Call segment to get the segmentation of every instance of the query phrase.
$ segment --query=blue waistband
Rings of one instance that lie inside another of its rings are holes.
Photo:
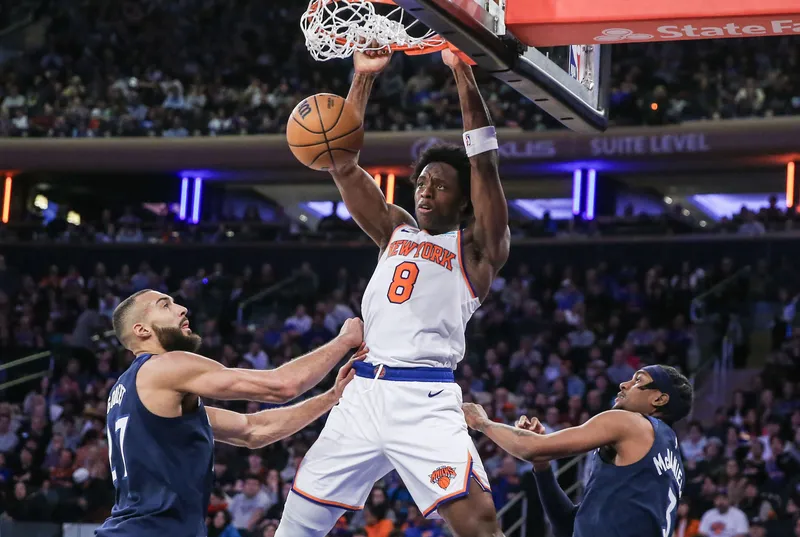
[[[416,367],[408,368],[402,368],[383,366],[379,378],[380,380],[399,381],[428,382],[454,382],[454,375],[452,370],[448,368]],[[356,372],[356,376],[367,378],[375,378],[378,373],[379,366],[363,362],[354,362],[353,366]]]

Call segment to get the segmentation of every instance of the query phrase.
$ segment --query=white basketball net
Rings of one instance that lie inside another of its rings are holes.
[[[419,22],[408,15],[408,23],[404,22],[405,13],[399,5],[386,15],[376,14],[375,5],[367,0],[311,0],[308,8],[301,19],[301,28],[305,36],[307,48],[316,61],[325,61],[336,58],[347,58],[357,51],[375,51],[387,48],[421,49],[443,45],[446,41],[430,29],[421,37],[410,36],[408,30]]]

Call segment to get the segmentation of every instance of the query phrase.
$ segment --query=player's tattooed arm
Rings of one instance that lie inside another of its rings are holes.
[[[163,388],[196,395],[205,398],[221,400],[249,400],[261,402],[286,402],[298,396],[319,383],[341,360],[352,349],[363,344],[363,322],[359,319],[348,319],[343,326],[339,335],[330,342],[276,369],[263,371],[249,369],[227,368],[214,361],[192,353],[178,352],[161,355],[157,381]],[[356,354],[360,357],[364,357],[369,350],[362,348]]]
[[[472,225],[473,239],[480,255],[494,270],[489,279],[491,280],[508,259],[510,244],[510,233],[508,225],[508,206],[499,176],[498,150],[490,150],[470,157],[471,167],[470,189],[474,215],[474,221]],[[492,125],[491,118],[480,92],[471,67],[450,50],[443,50],[442,55],[443,61],[452,69],[457,86],[462,115],[464,131],[469,131]]]
[[[520,459],[529,461],[539,458],[556,459],[587,452],[600,447],[617,444],[636,431],[637,427],[630,422],[636,418],[635,414],[626,411],[616,410],[607,411],[595,416],[582,425],[565,429],[551,434],[544,435],[489,421],[483,408],[473,404],[465,404],[464,408],[465,416],[470,427],[483,433],[507,452]]]
[[[395,228],[402,224],[416,225],[413,217],[400,207],[388,203],[379,187],[370,174],[360,167],[357,156],[351,160],[338,159],[334,162],[335,168],[330,172],[348,210],[362,230],[383,250],[387,245]],[[363,120],[374,81],[379,73],[387,66],[391,58],[390,51],[379,51],[370,53],[355,53],[354,58],[355,71],[347,99],[355,108]]]
[[[293,435],[318,419],[338,403],[345,386],[353,379],[355,373],[351,366],[353,362],[364,357],[354,357],[339,371],[334,387],[327,392],[292,406],[275,409],[270,409],[250,414],[241,414],[218,408],[207,407],[208,414],[215,440],[237,446],[258,449]]]
[[[533,458],[534,476],[541,503],[545,513],[550,522],[554,537],[571,537],[574,532],[574,522],[579,506],[574,504],[561,487],[558,482],[550,461],[546,459]],[[537,434],[546,434],[545,429],[538,419],[521,416],[515,425],[516,428],[525,430]]]

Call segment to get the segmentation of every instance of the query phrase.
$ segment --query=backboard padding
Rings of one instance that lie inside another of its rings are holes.
[[[490,13],[474,0],[394,0],[396,4],[434,30],[475,61],[478,67],[505,83],[534,102],[544,111],[572,130],[582,132],[593,132],[605,130],[607,123],[607,106],[605,101],[608,67],[608,54],[598,47],[595,63],[598,74],[595,78],[596,90],[590,91],[569,75],[569,71],[554,63],[538,50],[524,45],[510,35],[498,35],[498,31],[505,34],[505,25],[498,19],[498,15]]]

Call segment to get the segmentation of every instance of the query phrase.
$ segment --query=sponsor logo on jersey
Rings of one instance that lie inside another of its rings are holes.
[[[446,490],[452,482],[457,476],[455,469],[451,466],[439,466],[430,476],[430,482],[440,487],[441,489]]]
[[[433,262],[441,266],[450,271],[454,270],[452,262],[455,258],[456,254],[441,246],[430,242],[423,242],[419,243],[409,240],[395,240],[388,245],[387,252],[387,257],[399,256],[417,259],[419,258]]]

